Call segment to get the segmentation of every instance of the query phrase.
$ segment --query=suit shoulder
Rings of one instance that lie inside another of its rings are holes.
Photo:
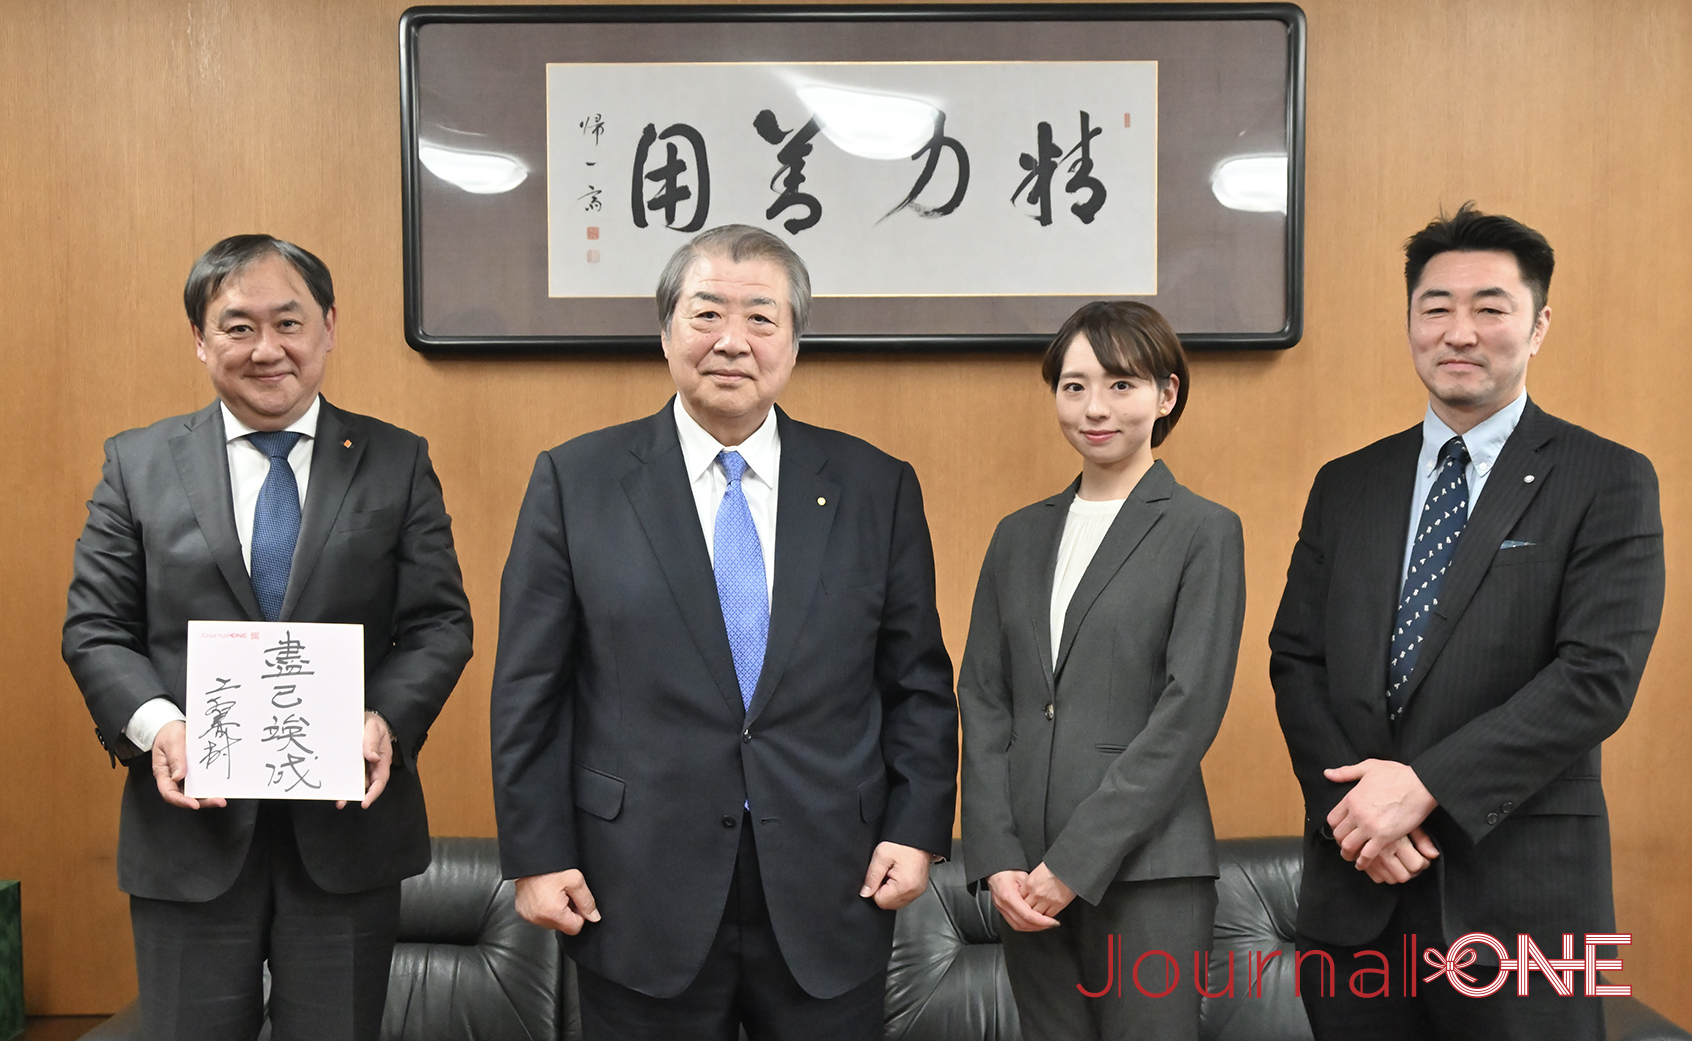
[[[829,456],[847,458],[868,464],[899,467],[907,464],[866,440],[843,431],[793,420],[794,431],[813,437]]]
[[[628,452],[639,444],[650,442],[655,432],[652,425],[668,415],[668,408],[659,414],[583,433],[543,452],[561,470],[577,469],[588,465],[601,466],[608,460]]]
[[[1013,529],[1039,522],[1050,515],[1050,511],[1058,510],[1063,491],[1019,508],[1002,518],[998,526],[1002,528]]]
[[[1002,540],[1011,545],[1020,545],[1029,537],[1062,516],[1058,501],[1061,497],[1061,492],[1056,495],[1025,505],[1004,516],[996,525],[992,541],[996,543]]]
[[[911,465],[863,439],[842,431],[801,422],[788,417],[789,428],[784,432],[782,450],[784,454],[792,448],[803,452],[803,445],[791,443],[808,441],[826,457],[829,468],[838,475],[849,479],[858,477],[878,481],[897,481],[905,471],[915,472]]]
[[[1239,526],[1241,522],[1239,517],[1234,511],[1222,504],[1199,495],[1183,485],[1177,483],[1170,497],[1171,508],[1179,511],[1206,525]]]
[[[337,408],[325,402],[325,415],[332,415],[353,434],[372,442],[389,445],[415,446],[424,440],[421,435],[378,418]]]
[[[1644,471],[1655,473],[1651,462],[1643,453],[1573,423],[1545,413],[1540,414],[1552,441],[1562,454],[1587,466],[1603,471],[1617,470],[1629,475]]]
[[[151,445],[164,444],[212,418],[211,409],[202,409],[194,412],[163,418],[145,426],[128,429],[113,435],[110,440],[122,450],[131,450]]]
[[[1328,461],[1318,470],[1317,482],[1375,474],[1408,455],[1412,460],[1421,447],[1421,424],[1380,439],[1354,451]]]
[[[1190,545],[1200,549],[1234,546],[1236,552],[1243,551],[1243,523],[1237,514],[1226,506],[1197,494],[1178,482],[1170,497],[1166,516],[1190,533]]]

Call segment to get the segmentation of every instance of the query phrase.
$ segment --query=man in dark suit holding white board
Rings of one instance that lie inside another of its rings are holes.
[[[1614,933],[1608,826],[1600,775],[1600,743],[1625,721],[1658,625],[1665,585],[1656,473],[1645,456],[1542,412],[1526,395],[1526,368],[1546,337],[1553,252],[1543,236],[1513,220],[1465,207],[1414,235],[1406,245],[1409,352],[1430,399],[1423,423],[1326,465],[1316,477],[1270,640],[1278,712],[1307,808],[1299,924],[1304,996],[1318,1038],[1602,1038],[1602,1007],[1597,997],[1558,996],[1537,972],[1528,997],[1517,997],[1515,982],[1487,998],[1462,996],[1444,979],[1408,988],[1429,969],[1407,944],[1444,949],[1469,932],[1487,933],[1515,951],[1518,934],[1528,934],[1549,957],[1562,956],[1562,935]],[[1354,969],[1378,967],[1371,950],[1390,959],[1389,993],[1370,997],[1381,977],[1347,986]],[[1333,998],[1316,977],[1323,953],[1335,960],[1339,979]],[[1465,971],[1483,987],[1498,971],[1477,963]]]
[[[118,854],[118,884],[131,895],[143,1027],[147,1038],[223,1040],[256,1036],[266,1013],[263,967],[273,980],[267,1008],[275,1039],[374,1039],[379,1032],[398,917],[400,880],[427,868],[431,848],[415,757],[471,653],[471,621],[440,488],[422,438],[381,421],[337,409],[318,395],[337,324],[333,285],[327,267],[312,253],[267,235],[240,235],[218,242],[195,263],[183,295],[193,339],[220,400],[201,410],[108,439],[105,462],[77,548],[62,647],[107,752],[128,764]],[[195,799],[182,790],[190,740],[205,728],[185,716],[187,627],[190,620],[257,620],[362,624],[367,790],[361,807],[302,801]]]

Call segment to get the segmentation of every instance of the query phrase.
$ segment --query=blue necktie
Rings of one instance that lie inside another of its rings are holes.
[[[266,620],[277,621],[281,611],[301,522],[301,514],[298,485],[287,455],[303,435],[292,430],[250,433],[248,440],[270,458],[270,469],[261,487],[255,511],[250,546],[250,572],[255,595]]]
[[[1396,722],[1404,711],[1408,694],[1406,682],[1413,671],[1446,572],[1469,513],[1469,494],[1465,469],[1470,456],[1461,437],[1453,437],[1440,449],[1440,464],[1423,506],[1396,617],[1389,659],[1387,704],[1389,719]]]
[[[727,487],[715,517],[713,566],[723,615],[744,707],[749,707],[763,664],[769,629],[769,601],[763,552],[741,482],[747,463],[737,451],[725,450],[717,456],[727,478]]]

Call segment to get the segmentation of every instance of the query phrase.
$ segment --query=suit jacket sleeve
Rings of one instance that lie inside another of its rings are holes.
[[[1654,470],[1645,456],[1628,451],[1623,459],[1606,458],[1599,465],[1603,476],[1570,546],[1555,618],[1557,655],[1524,686],[1496,708],[1479,715],[1410,763],[1431,794],[1473,841],[1480,842],[1503,817],[1505,803],[1520,806],[1580,756],[1612,734],[1626,719],[1660,620],[1664,594],[1664,563],[1658,485]],[[1466,619],[1467,624],[1498,624],[1495,619]]]
[[[1218,510],[1201,521],[1186,549],[1166,651],[1164,686],[1145,726],[1107,770],[1097,790],[1081,802],[1045,854],[1045,865],[1084,899],[1097,905],[1125,858],[1151,835],[1196,772],[1222,721],[1231,692],[1244,616],[1245,594],[1242,527],[1236,515]]]
[[[125,760],[144,753],[123,736],[123,729],[139,706],[155,698],[172,698],[147,654],[146,566],[140,534],[133,517],[117,438],[105,441],[102,474],[88,506],[88,518],[75,549],[73,573],[62,640],[62,654],[83,694],[104,747]]]
[[[1329,625],[1326,614],[1331,580],[1327,545],[1323,528],[1323,494],[1329,471],[1324,468],[1313,484],[1289,567],[1286,584],[1269,639],[1271,652],[1270,673],[1278,717],[1309,816],[1306,827],[1325,827],[1325,818],[1352,786],[1328,781],[1323,775],[1324,769],[1359,762],[1360,757],[1330,709],[1326,642]]]
[[[956,806],[958,720],[951,662],[944,645],[936,604],[933,551],[917,477],[910,464],[900,463],[899,484],[894,510],[887,589],[876,653],[876,678],[882,702],[881,746],[890,785],[881,839],[935,853],[948,853]]]
[[[1014,729],[1013,706],[1004,645],[1003,624],[996,581],[1002,523],[986,553],[976,589],[967,642],[958,682],[959,707],[962,716],[964,761],[962,806],[966,869],[971,882],[1005,870],[1027,870],[1031,867],[1015,830],[1008,751]]]
[[[502,579],[499,643],[491,696],[490,717],[495,808],[504,876],[519,878],[578,867],[571,772],[572,712],[570,680],[579,620],[562,510],[561,485],[552,457],[543,453],[538,459],[522,505]]]
[[[472,653],[472,622],[439,480],[432,467],[425,442],[418,437],[412,467],[410,499],[395,548],[396,574],[392,641],[389,651],[366,677],[365,708],[379,712],[393,729],[397,756],[404,762],[414,761],[430,728],[453,689]]]

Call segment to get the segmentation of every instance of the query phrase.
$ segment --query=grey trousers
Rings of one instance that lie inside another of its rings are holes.
[[[193,903],[130,897],[144,1035],[150,1041],[240,1041],[256,1037],[266,1017],[262,970],[268,960],[273,980],[268,1009],[273,1041],[375,1041],[380,1030],[399,915],[400,887],[397,883],[364,893],[330,894],[316,886],[300,859],[286,809],[262,804],[249,856],[231,889],[208,902]]]
[[[1002,924],[1000,931],[1008,973],[1025,1041],[1138,1041],[1197,1041],[1200,997],[1192,976],[1195,950],[1208,957],[1217,902],[1214,878],[1177,878],[1111,884],[1096,908],[1078,898],[1057,915],[1061,926],[1035,933],[1017,932]]]

